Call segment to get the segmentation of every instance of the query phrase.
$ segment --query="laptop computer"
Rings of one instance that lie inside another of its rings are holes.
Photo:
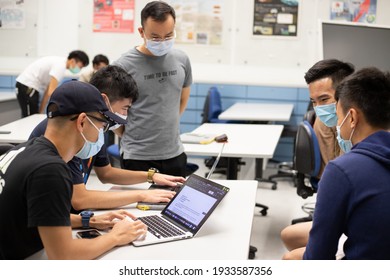
[[[136,206],[138,209],[143,210],[163,210],[166,206],[169,203],[167,202],[138,202]],[[177,192],[181,189],[182,185],[180,184],[179,184],[173,187],[168,186],[164,185],[152,184],[149,188],[149,190],[157,189],[161,189],[166,190]]]
[[[143,210],[163,210],[166,206],[169,203],[163,202],[138,202],[136,206],[138,209]],[[181,189],[182,185],[180,184],[176,186],[172,187],[163,185],[153,184],[148,188],[151,189],[163,189],[172,191],[177,192]],[[209,179],[214,172],[217,165],[221,157],[221,155],[225,144],[224,142],[219,153],[210,170],[206,179]],[[220,136],[218,137],[220,137],[226,141],[228,137],[224,134]]]
[[[192,174],[188,178],[181,188],[163,210],[160,214],[141,217],[137,218],[148,226],[148,232],[142,237],[132,242],[134,246],[141,246],[191,238],[195,236],[230,189],[226,187],[202,177]]]

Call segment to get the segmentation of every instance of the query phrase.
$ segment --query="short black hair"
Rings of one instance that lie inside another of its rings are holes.
[[[107,65],[109,64],[109,60],[108,57],[102,54],[99,54],[95,56],[92,62],[93,66],[96,66],[100,64],[101,63],[105,63]]]
[[[93,85],[102,93],[106,93],[108,97],[110,102],[114,102],[126,98],[132,99],[133,104],[138,98],[138,88],[136,83],[132,76],[120,67],[112,65],[107,66],[102,68],[95,73],[93,75],[89,83]]]
[[[74,59],[78,62],[81,62],[84,66],[84,67],[88,66],[89,62],[89,58],[87,54],[83,51],[79,50],[75,50],[75,51],[70,52],[67,59],[70,60],[70,59]]]
[[[153,1],[151,2],[150,2],[142,9],[141,14],[141,26],[144,27],[144,22],[150,17],[155,21],[160,22],[164,22],[167,18],[168,15],[171,15],[176,22],[176,18],[175,11],[170,5],[165,2],[161,1]]]
[[[355,69],[354,65],[350,63],[341,61],[336,59],[324,59],[326,60],[321,60],[316,63],[306,72],[304,77],[307,84],[309,84],[313,82],[323,78],[330,77],[332,81],[332,85],[333,89],[336,89],[337,85],[346,77],[353,73]]]
[[[388,129],[390,128],[390,72],[384,72],[374,67],[366,67],[368,68],[363,68],[348,77],[340,83],[336,90],[335,99],[340,102],[341,108],[345,114],[350,108],[355,107],[363,113],[366,120],[370,125],[377,128]]]

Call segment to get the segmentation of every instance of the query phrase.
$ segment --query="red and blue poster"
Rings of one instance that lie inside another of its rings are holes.
[[[331,9],[330,18],[333,20],[338,20],[354,22],[367,23],[376,23],[376,18],[377,0],[345,0],[343,1],[331,1]]]
[[[134,33],[134,0],[94,0],[93,13],[93,32],[104,32],[127,33]]]

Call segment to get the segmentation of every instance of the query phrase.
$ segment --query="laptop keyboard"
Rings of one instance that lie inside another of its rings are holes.
[[[138,217],[138,219],[148,226],[148,231],[157,237],[157,238],[168,237],[183,235],[185,233],[184,232],[174,227],[158,216],[146,216],[144,217]]]

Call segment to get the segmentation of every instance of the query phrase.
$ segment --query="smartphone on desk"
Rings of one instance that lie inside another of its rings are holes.
[[[80,239],[92,239],[102,235],[99,231],[95,229],[90,229],[92,230],[79,231],[76,233],[76,237]]]

